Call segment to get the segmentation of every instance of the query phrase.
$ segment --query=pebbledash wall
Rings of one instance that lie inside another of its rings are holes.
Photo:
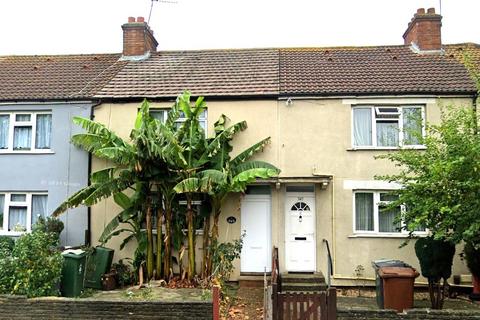
[[[43,103],[3,103],[0,107],[0,112],[51,112],[52,116],[51,146],[50,150],[31,152],[21,152],[16,151],[0,153],[0,192],[35,193],[44,193],[48,194],[47,203],[47,214],[49,214],[70,195],[87,185],[89,160],[88,153],[72,145],[69,140],[73,134],[81,132],[81,128],[72,123],[72,117],[77,116],[90,118],[91,108],[91,102],[48,102]],[[65,223],[65,228],[61,235],[61,244],[70,246],[81,245],[85,243],[85,231],[88,227],[87,208],[83,207],[71,210],[59,218]]]
[[[398,248],[405,241],[405,235],[356,234],[353,229],[353,195],[355,190],[383,189],[382,184],[374,179],[375,175],[395,172],[395,167],[386,160],[375,160],[374,156],[385,153],[389,150],[352,150],[352,106],[362,104],[378,104],[419,105],[424,106],[427,122],[438,122],[440,118],[439,105],[471,106],[472,101],[469,97],[410,97],[377,97],[350,99],[298,99],[288,104],[283,100],[225,101],[208,101],[208,132],[212,132],[214,123],[221,114],[225,114],[234,122],[244,120],[248,122],[248,129],[237,136],[234,145],[234,153],[265,137],[271,136],[271,143],[256,158],[270,162],[282,170],[281,177],[312,177],[317,174],[332,177],[325,189],[315,186],[316,228],[316,269],[327,275],[327,251],[323,239],[328,240],[332,249],[334,266],[333,285],[350,285],[355,283],[355,268],[361,264],[365,270],[362,279],[363,283],[374,280],[374,274],[370,261],[382,258],[390,258],[403,260],[419,269],[412,242],[404,248]],[[94,108],[95,119],[105,124],[122,137],[128,137],[140,103],[112,104],[105,103]],[[286,183],[271,184],[271,243],[279,248],[280,270],[285,270],[285,213]],[[229,197],[225,203],[220,221],[220,241],[239,239],[241,232],[241,217],[240,210],[241,196],[237,194]],[[92,207],[92,241],[97,241],[105,225],[120,210],[110,199]],[[107,244],[117,250],[115,259],[133,255],[133,246],[119,252],[118,247],[122,240],[117,237]],[[456,254],[454,263],[453,274],[469,274],[465,265]],[[106,165],[104,161],[93,159],[92,171],[98,170]],[[236,268],[231,280],[241,279],[240,262],[236,260]],[[151,103],[152,108],[169,108],[172,103]],[[230,216],[236,217],[237,223],[229,224],[225,219]],[[417,281],[421,283],[426,281],[420,277]],[[199,238],[196,244],[202,244]]]

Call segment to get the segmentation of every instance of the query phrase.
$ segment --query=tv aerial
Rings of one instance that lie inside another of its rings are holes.
[[[151,0],[151,3],[150,10],[147,22],[148,25],[150,23],[151,13],[152,15],[153,6],[154,2],[165,3],[172,4],[176,4],[179,2],[175,0]]]

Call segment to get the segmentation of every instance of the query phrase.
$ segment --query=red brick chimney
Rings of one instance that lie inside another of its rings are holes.
[[[122,25],[123,33],[123,57],[142,56],[146,55],[150,52],[156,52],[156,48],[158,43],[154,37],[153,32],[145,21],[143,17],[137,17],[137,20],[133,17],[129,17],[128,22]]]
[[[420,8],[414,16],[408,26],[403,36],[405,45],[415,44],[421,51],[430,51],[441,50],[441,22],[442,16],[435,13],[435,8],[429,8],[426,13],[424,8]]]

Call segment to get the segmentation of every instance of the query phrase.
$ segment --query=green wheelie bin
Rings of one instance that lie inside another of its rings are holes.
[[[61,286],[61,290],[62,296],[67,297],[78,297],[82,292],[84,288],[84,280],[86,261],[86,252],[82,250],[67,250],[62,253],[62,255],[64,258],[64,262],[62,272]]]
[[[85,283],[85,287],[93,288],[98,289],[102,289],[102,283],[101,279],[104,274],[109,272],[111,267],[112,262],[114,253],[114,250],[100,246],[95,247],[93,252],[88,258],[86,270]]]

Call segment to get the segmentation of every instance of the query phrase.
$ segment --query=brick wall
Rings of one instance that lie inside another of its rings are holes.
[[[135,17],[129,17],[128,23],[122,25],[123,33],[123,56],[140,56],[145,54],[150,51],[151,52],[155,52],[158,44],[153,35],[153,31],[149,27],[145,21],[143,17],[138,17],[135,21]]]
[[[420,50],[441,50],[441,21],[442,17],[440,15],[436,14],[434,8],[429,8],[426,14],[424,9],[419,9],[412,20],[409,24],[407,29],[404,34],[404,41],[405,45],[409,45],[413,42],[418,46]]]
[[[409,320],[443,320],[441,319],[450,320],[459,320],[480,319],[480,312],[448,310],[415,309],[402,314],[397,314],[396,312],[388,310],[371,310],[349,309],[339,309],[337,312],[337,320],[382,320],[386,319]]]
[[[66,319],[70,320],[81,319],[163,319],[167,320],[180,319],[212,319],[212,301],[178,302],[138,301],[105,301],[89,299],[47,298],[27,299],[23,297],[0,296],[0,319]]]

